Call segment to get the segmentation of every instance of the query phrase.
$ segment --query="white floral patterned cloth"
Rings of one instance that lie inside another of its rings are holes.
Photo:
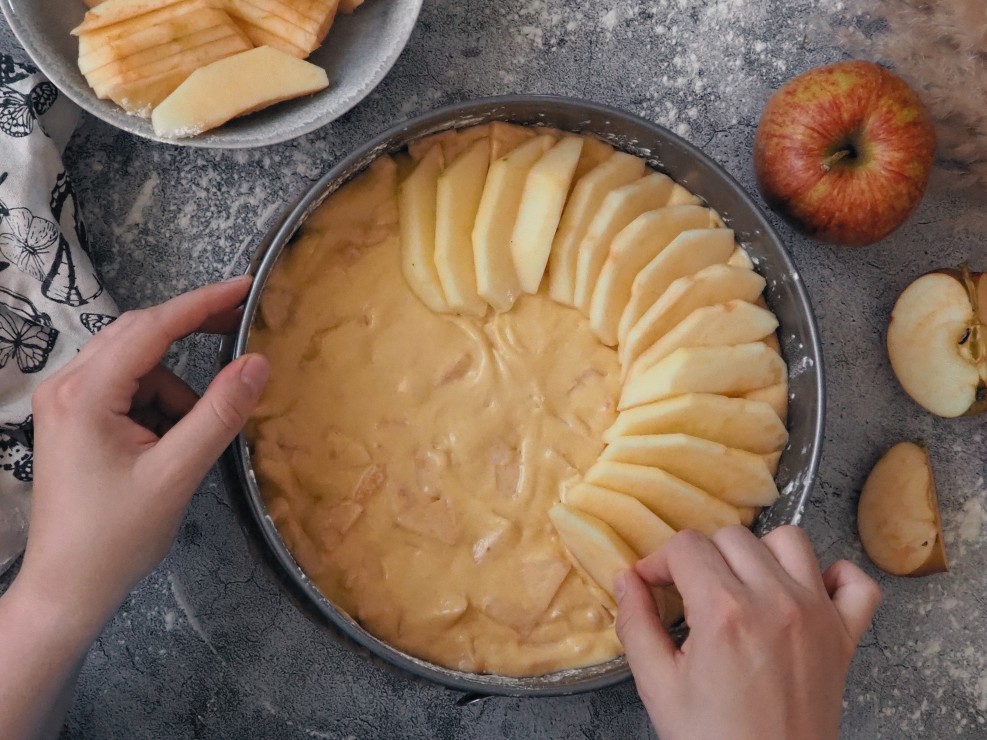
[[[62,164],[61,154],[78,120],[78,109],[35,69],[0,52],[0,574],[23,552],[30,509],[30,495],[33,470],[31,396],[37,385],[71,359],[92,335],[118,315],[115,303],[105,292],[90,260],[85,230],[69,179]]]

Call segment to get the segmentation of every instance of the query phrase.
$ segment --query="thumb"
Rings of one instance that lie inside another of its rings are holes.
[[[848,634],[856,645],[869,625],[882,597],[880,589],[877,583],[852,562],[845,560],[841,560],[833,563],[823,574],[823,581],[835,607],[843,622]]]
[[[674,668],[674,656],[677,649],[662,623],[657,603],[650,589],[633,569],[617,574],[614,585],[618,603],[616,626],[617,635],[624,647],[630,668],[634,676],[638,691],[644,704],[652,714],[657,708],[658,694],[668,683],[668,678]]]
[[[196,487],[211,467],[240,431],[257,403],[268,379],[270,368],[268,360],[260,354],[248,354],[229,364],[216,376],[201,398],[193,407],[154,447],[152,455],[157,458],[158,469],[168,471],[167,479],[173,484]]]

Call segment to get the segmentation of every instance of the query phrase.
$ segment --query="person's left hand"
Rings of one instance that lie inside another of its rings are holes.
[[[243,278],[198,289],[151,308],[125,313],[93,339],[70,363],[40,386],[33,398],[35,429],[35,480],[28,546],[15,589],[28,592],[44,608],[69,611],[93,638],[136,582],[162,559],[173,541],[187,503],[207,471],[239,431],[260,396],[270,368],[265,358],[254,354],[243,357],[221,370],[200,400],[188,386],[159,363],[173,342],[195,331],[228,332],[235,328],[250,279]]]

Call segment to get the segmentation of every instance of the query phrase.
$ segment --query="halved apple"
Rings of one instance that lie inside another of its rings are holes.
[[[593,290],[588,316],[593,330],[605,345],[616,346],[618,339],[618,324],[631,295],[631,286],[640,270],[659,254],[683,231],[710,227],[714,216],[710,209],[695,205],[677,205],[664,207],[640,215],[614,237]]]
[[[772,336],[778,327],[778,320],[771,311],[740,299],[735,299],[725,303],[702,307],[695,310],[647,349],[635,360],[627,374],[628,379],[635,377],[680,347],[695,346],[735,345],[759,341]]]
[[[725,446],[760,454],[770,454],[783,449],[788,439],[788,430],[769,405],[762,402],[711,394],[689,393],[622,411],[612,426],[603,433],[603,441],[611,443],[624,436],[663,434],[678,432],[720,443]]]
[[[780,355],[762,342],[755,342],[736,346],[686,347],[679,349],[624,385],[618,407],[620,411],[662,399],[689,393],[708,393],[732,396],[741,396],[751,391],[782,383],[786,374],[786,365]]]
[[[626,494],[586,483],[580,483],[566,491],[562,497],[563,503],[596,517],[610,525],[622,539],[631,546],[639,557],[644,557],[656,551],[668,541],[675,533],[673,529],[637,499]]]
[[[477,293],[472,237],[472,231],[487,175],[490,146],[487,138],[482,138],[475,141],[440,174],[437,185],[435,249],[436,269],[447,304],[453,312],[482,317],[488,306]]]
[[[443,166],[443,154],[440,146],[434,146],[421,160],[411,174],[398,187],[398,203],[401,244],[402,271],[411,290],[431,311],[444,314],[449,310],[435,265],[436,201],[438,180]]]
[[[545,152],[553,146],[556,140],[552,135],[540,135],[521,144],[504,157],[495,161],[490,165],[473,228],[472,237],[478,294],[497,311],[508,311],[522,292],[511,254],[510,242],[526,178],[531,168]]]
[[[626,341],[619,346],[618,355],[626,373],[638,356],[698,308],[723,303],[736,299],[754,302],[764,289],[766,282],[758,273],[739,267],[722,264],[715,264],[701,270],[694,275],[677,279],[653,306],[649,308],[627,334]]]
[[[982,273],[972,273],[965,266],[959,270],[945,270],[924,275],[909,285],[898,299],[892,312],[887,338],[888,353],[894,373],[904,389],[916,402],[934,414],[945,417],[980,414],[987,410],[987,280]]]
[[[641,269],[633,280],[629,302],[622,313],[618,327],[618,339],[621,343],[626,341],[627,334],[648,309],[661,297],[675,280],[693,274],[711,265],[726,262],[735,248],[734,231],[725,229],[693,229],[681,233],[663,250]]]
[[[567,202],[552,247],[549,265],[549,293],[553,300],[564,305],[573,305],[576,279],[576,264],[578,248],[603,200],[611,191],[641,178],[645,170],[645,162],[638,157],[617,151],[577,181]]]
[[[716,442],[679,433],[619,437],[604,449],[600,459],[657,467],[703,490],[736,507],[769,506],[778,498],[778,490],[763,458],[759,455],[742,450],[729,448]]]
[[[570,136],[562,139],[546,152],[531,168],[526,179],[517,216],[510,241],[510,248],[521,288],[526,293],[533,294],[537,292],[543,277],[557,229],[583,145],[583,137]]]
[[[587,472],[583,480],[587,483],[625,493],[636,498],[676,530],[695,529],[709,536],[722,527],[740,523],[739,513],[736,508],[712,496],[708,493],[658,468],[600,459]]]
[[[588,313],[589,306],[599,273],[614,237],[625,227],[641,214],[665,206],[675,183],[663,173],[653,173],[614,190],[607,195],[588,227],[585,235],[577,250],[574,303],[584,314]]]
[[[893,575],[921,576],[948,570],[935,484],[928,452],[924,446],[911,442],[903,442],[894,446],[880,458],[869,475],[862,489],[857,512],[858,533],[865,551],[877,567]]]

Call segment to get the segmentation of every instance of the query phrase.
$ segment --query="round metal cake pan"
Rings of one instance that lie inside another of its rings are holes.
[[[765,300],[780,320],[779,339],[789,370],[790,398],[789,420],[790,440],[781,457],[777,478],[782,497],[761,515],[755,527],[759,535],[783,524],[798,524],[815,483],[823,439],[824,397],[822,354],[814,314],[804,285],[780,238],[742,187],[702,151],[664,128],[633,115],[590,102],[549,96],[508,96],[450,105],[396,125],[343,159],[302,196],[258,247],[251,269],[256,276],[237,335],[226,339],[221,350],[222,363],[246,353],[251,326],[268,278],[306,217],[335,191],[367,167],[377,157],[403,149],[410,142],[440,131],[496,121],[549,126],[572,132],[594,134],[620,149],[644,158],[654,169],[664,172],[698,195],[721,215],[767,281]],[[600,689],[621,682],[631,676],[625,659],[620,657],[601,664],[538,676],[518,678],[451,670],[403,653],[377,638],[326,598],[297,565],[269,516],[252,467],[249,443],[242,434],[231,448],[223,464],[248,535],[260,557],[274,569],[280,583],[304,612],[331,632],[393,666],[448,687],[478,695],[540,696],[563,695]]]

